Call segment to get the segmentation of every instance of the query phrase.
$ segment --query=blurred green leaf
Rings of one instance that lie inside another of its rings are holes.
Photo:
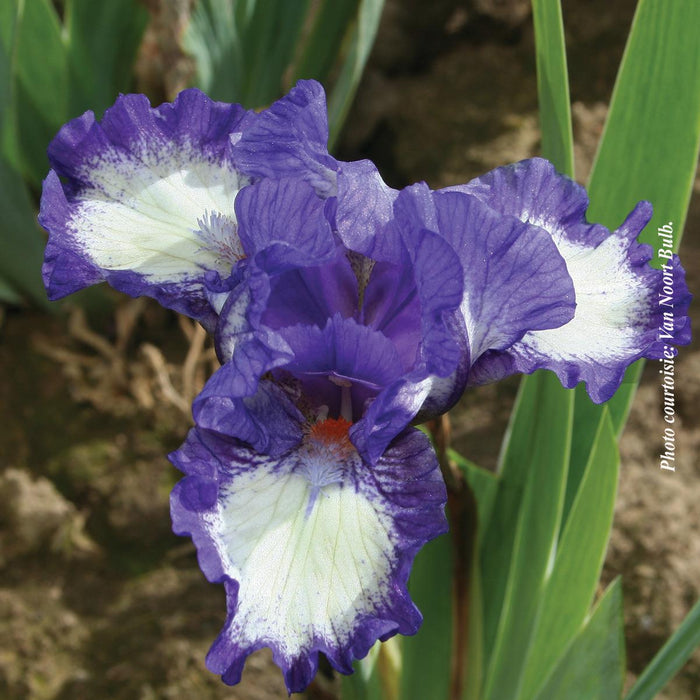
[[[402,669],[400,699],[410,700],[419,696],[446,700],[454,692],[452,672],[454,662],[462,664],[462,700],[477,700],[480,696],[483,671],[483,629],[480,570],[478,553],[473,543],[475,525],[473,513],[466,512],[463,520],[452,511],[451,532],[427,544],[418,554],[412,568],[409,589],[412,598],[425,617],[418,635],[402,639]],[[488,509],[494,498],[499,481],[495,475],[478,467],[451,450],[449,456],[463,472],[478,504],[478,532],[488,520]],[[454,560],[454,540],[457,528],[462,528],[462,535],[470,541],[460,540],[470,553],[462,552],[472,560],[464,572],[469,577],[468,581],[460,580],[456,574]],[[467,585],[465,600],[467,608],[461,611],[455,610],[455,585]],[[466,641],[465,648],[456,650],[454,646],[457,639]],[[456,630],[455,625],[465,623],[465,630]],[[455,659],[455,653],[463,656]],[[466,507],[473,507],[471,501]]]
[[[243,49],[233,3],[217,0],[198,0],[190,19],[190,23],[184,35],[184,46],[194,57],[196,64],[196,84],[214,99],[231,102],[240,102],[243,91],[242,67],[243,57]],[[247,8],[255,5],[255,0],[237,3],[237,8]]]
[[[486,534],[481,546],[484,607],[484,627],[487,668],[484,697],[490,700],[516,697],[549,566],[554,553],[559,529],[570,450],[573,407],[573,393],[563,391],[553,373],[539,373],[523,379],[508,431],[500,475],[501,480]]]
[[[383,643],[377,642],[370,650],[367,656],[353,664],[354,672],[351,676],[342,676],[341,687],[341,700],[398,700],[397,676],[398,669],[396,665],[400,663],[398,648],[400,641],[396,636]]]
[[[519,697],[525,699],[531,697],[543,678],[547,676],[564,650],[578,631],[586,616],[597,586],[604,559],[612,523],[617,487],[619,464],[617,442],[608,413],[604,410],[601,424],[593,442],[589,460],[558,547],[553,567],[541,599],[541,606],[535,634],[531,642],[524,680]]]
[[[333,147],[347,116],[373,45],[378,28],[385,0],[361,0],[358,15],[357,24],[354,30],[349,51],[339,76],[330,95],[328,103],[329,121],[329,151]]]
[[[248,0],[233,4],[227,0],[198,0],[184,39],[185,48],[195,58],[197,69],[196,84],[216,99],[238,103],[254,108],[266,106],[279,96],[287,72],[291,69],[295,78],[327,78],[339,54],[343,53],[348,28],[354,20],[348,49],[328,101],[330,135],[329,144],[331,148],[347,115],[373,44],[384,4],[383,0],[344,0],[338,2],[325,1],[318,10],[307,37],[308,44],[297,57],[297,45],[310,15],[309,0]]]
[[[13,66],[12,71],[15,82],[13,107],[16,111],[17,136],[22,154],[22,174],[34,185],[38,187],[49,169],[46,148],[58,129],[68,118],[69,81],[67,57],[63,43],[61,26],[57,15],[50,0],[33,0],[19,3]]]
[[[574,167],[573,140],[565,43],[560,0],[532,0],[535,36],[538,94],[543,155],[551,161],[560,172],[573,177]]]
[[[134,61],[150,15],[144,5],[134,0],[66,0],[64,19],[65,29],[65,43],[71,75],[71,97],[68,116],[72,118],[90,108],[98,114],[112,104],[120,92],[128,92],[131,84]]]
[[[257,0],[255,10],[243,36],[243,42],[246,61],[245,81],[247,105],[259,107],[265,106],[277,98],[282,84],[281,79],[291,63],[308,10],[309,0]]]
[[[417,635],[402,639],[402,669],[399,697],[403,700],[422,698],[448,699],[453,632],[453,615],[452,592],[453,579],[452,550],[450,535],[445,534],[425,545],[417,555],[411,571],[409,590],[411,597],[425,618]]]
[[[16,113],[12,106],[13,92],[12,69],[16,49],[17,29],[19,18],[19,0],[9,0],[0,4],[0,154],[13,169],[19,170],[21,166],[20,157],[16,134]]]
[[[462,472],[477,502],[479,539],[481,540],[487,529],[500,481],[496,474],[482,468],[458,454],[453,449],[448,452],[450,459],[455,462]]]
[[[0,133],[2,137],[0,156],[0,237],[3,253],[0,257],[0,299],[6,302],[18,303],[25,296],[42,305],[46,305],[47,301],[40,275],[41,263],[43,255],[43,243],[28,192],[17,169],[19,164],[16,135],[16,115],[12,107],[12,75],[20,17],[18,1],[13,0],[0,7]]]
[[[561,528],[563,532],[570,510],[577,495],[581,480],[586,472],[594,442],[600,431],[605,408],[608,404],[601,406],[593,404],[585,391],[571,390],[574,395],[574,426],[572,438],[572,447]]]
[[[616,700],[621,697],[625,667],[621,587],[618,579],[609,586],[585,625],[566,650],[553,672],[544,682],[533,700],[561,700],[571,698],[577,700]]]
[[[666,684],[681,668],[690,656],[700,645],[700,601],[698,601],[680,625],[644,671],[624,700],[652,700]]]
[[[195,57],[197,68],[197,84],[214,99],[240,103],[249,108],[266,106],[279,96],[282,86],[282,77],[292,60],[308,8],[308,0],[249,0],[233,3],[228,0],[198,0],[184,39],[186,49]]]
[[[5,282],[0,275],[0,302],[3,302],[13,304],[19,304],[22,300],[15,290],[11,283]]]
[[[464,661],[464,679],[461,700],[481,700],[484,680],[484,661],[483,594],[479,552],[477,547],[474,553],[474,560],[470,586],[467,649],[466,657]]]
[[[326,82],[337,57],[348,29],[356,15],[358,8],[359,0],[325,0],[320,3],[320,7],[315,17],[309,35],[303,43],[302,53],[295,68],[295,80],[306,78],[314,78],[322,82]]]
[[[372,672],[368,677],[363,676],[362,666],[367,660],[363,660],[355,662],[353,674],[341,677],[341,700],[385,700],[382,695],[382,690],[378,675]]]
[[[48,302],[41,278],[41,265],[43,257],[43,238],[40,234],[35,214],[26,189],[21,179],[4,160],[0,158],[0,210],[3,214],[0,218],[0,239],[4,250],[0,258],[0,276],[5,286],[15,291],[15,296],[25,296],[31,298],[35,303],[47,307]],[[17,301],[6,293],[3,297],[5,301]]]
[[[612,97],[610,110],[589,183],[591,201],[590,218],[610,226],[617,226],[640,199],[647,199],[655,205],[654,217],[640,239],[653,245],[658,242],[656,227],[673,220],[679,241],[686,214],[696,167],[700,140],[700,44],[697,39],[697,28],[700,24],[700,3],[690,1],[671,3],[654,0],[640,0]]]

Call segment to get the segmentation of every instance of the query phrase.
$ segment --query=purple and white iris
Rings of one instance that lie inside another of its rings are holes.
[[[144,96],[121,96],[99,124],[90,112],[64,126],[48,150],[53,169],[45,182],[39,219],[49,232],[43,276],[51,299],[103,280],[131,295],[146,294],[198,320],[213,334],[221,365],[192,405],[196,427],[170,459],[185,475],[171,494],[174,531],[193,537],[205,576],[226,586],[228,618],[206,661],[228,683],[237,683],[248,653],[269,646],[291,692],[303,689],[313,679],[321,651],[335,668],[347,674],[376,640],[415,632],[422,621],[405,588],[414,556],[423,544],[446,530],[445,489],[429,440],[411,424],[449,410],[467,386],[541,368],[554,370],[567,388],[583,380],[593,401],[607,401],[618,387],[626,366],[640,357],[660,358],[664,346],[658,341],[660,272],[649,267],[650,249],[635,242],[652,209],[641,202],[616,232],[585,222],[586,192],[539,158],[501,168],[467,184],[435,192],[422,183],[399,192],[386,186],[371,162],[343,163],[328,155],[325,97],[319,84],[305,80],[260,115],[213,101],[194,89],[183,92],[174,103],[151,108]],[[689,343],[688,292],[676,257],[673,344]]]

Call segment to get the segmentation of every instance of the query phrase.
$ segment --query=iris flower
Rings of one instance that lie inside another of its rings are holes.
[[[320,652],[343,674],[379,639],[416,632],[422,619],[405,588],[415,554],[427,541],[446,531],[446,492],[432,447],[413,424],[447,411],[469,386],[540,368],[552,369],[568,388],[583,380],[593,401],[607,401],[619,385],[626,366],[640,357],[660,358],[666,345],[689,343],[688,294],[682,269],[674,256],[673,340],[659,341],[661,273],[648,265],[652,249],[635,242],[652,209],[641,202],[616,232],[585,221],[588,200],[583,188],[556,173],[548,161],[534,159],[496,170],[465,185],[434,192],[423,183],[398,191],[388,188],[371,162],[343,163],[328,155],[325,98],[319,84],[303,80],[285,97],[260,114],[213,102],[197,90],[184,91],[173,104],[151,109],[143,96],[122,96],[98,124],[91,112],[63,127],[48,151],[53,168],[45,183],[40,220],[50,233],[43,276],[52,299],[103,279],[131,295],[146,294],[200,321],[213,334],[221,365],[192,405],[195,427],[170,459],[185,475],[170,497],[174,531],[193,538],[204,575],[226,587],[228,617],[206,661],[228,683],[238,683],[246,657],[257,648],[270,647],[290,692],[302,690],[316,674]]]

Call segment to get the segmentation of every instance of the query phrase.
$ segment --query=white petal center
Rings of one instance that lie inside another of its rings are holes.
[[[392,521],[382,508],[357,491],[351,483],[341,483],[341,465],[310,465],[303,462],[294,469],[263,464],[250,473],[238,475],[219,497],[220,507],[210,522],[227,574],[240,582],[238,609],[228,632],[238,643],[273,642],[288,659],[297,656],[317,638],[341,643],[349,638],[358,615],[371,612],[389,595],[384,590],[389,581],[394,547],[391,536]]]
[[[178,282],[194,276],[201,277],[202,268],[225,274],[231,270],[230,256],[222,255],[221,237],[230,233],[236,237],[230,243],[231,250],[239,250],[240,244],[235,229],[234,201],[238,190],[248,182],[225,163],[211,161],[193,148],[170,148],[155,154],[145,149],[138,155],[109,150],[88,169],[85,176],[91,186],[81,191],[70,225],[76,239],[97,266],[110,270],[130,270],[145,276],[151,282]]]
[[[626,242],[618,236],[612,235],[595,248],[570,243],[563,237],[556,241],[574,283],[576,298],[575,317],[561,328],[527,333],[522,340],[523,344],[538,354],[546,355],[554,359],[589,358],[594,362],[602,363],[625,356],[637,347],[637,335],[644,327],[651,310],[650,292],[630,267]]]

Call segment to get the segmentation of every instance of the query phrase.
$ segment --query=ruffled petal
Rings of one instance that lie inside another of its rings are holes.
[[[275,368],[284,365],[293,358],[293,353],[283,338],[276,332],[261,324],[260,319],[269,295],[269,280],[267,275],[249,265],[242,279],[228,295],[223,305],[216,331],[216,350],[223,365],[210,378],[194,401],[192,410],[195,421],[201,427],[246,441],[257,450],[272,454],[280,454],[298,442],[299,434],[297,422],[300,418],[299,412],[281,389],[268,380],[262,380],[263,376]]]
[[[486,354],[475,367],[471,379],[475,383],[493,381],[513,372],[531,372],[539,368],[552,369],[568,389],[583,381],[592,400],[599,403],[608,400],[620,385],[626,368],[638,358],[661,358],[665,346],[684,345],[690,341],[690,326],[687,314],[690,299],[683,271],[675,255],[667,262],[668,270],[656,270],[647,265],[652,256],[652,247],[636,243],[636,238],[651,218],[652,211],[650,203],[640,201],[619,229],[612,232],[600,225],[589,223],[584,219],[589,200],[584,189],[556,172],[551,164],[541,159],[533,159],[493,171],[461,188],[473,194],[498,212],[514,215],[547,231],[564,259],[573,282],[576,296],[575,318],[563,326],[548,330],[532,330],[508,350]],[[663,289],[669,286],[670,294],[664,294]]]
[[[402,368],[413,368],[421,359],[420,350],[422,341],[421,300],[409,256],[406,250],[403,265],[367,260],[371,269],[366,287],[363,294],[362,319],[366,325],[381,332],[392,341],[401,359]]]
[[[121,95],[99,124],[91,111],[63,126],[49,148],[49,156],[54,170],[46,180],[39,221],[50,231],[43,272],[49,295],[53,300],[102,279],[130,295],[148,294],[155,297],[163,304],[201,320],[211,319],[202,285],[206,270],[228,276],[236,262],[245,255],[238,237],[234,208],[235,195],[250,180],[235,169],[230,156],[230,134],[243,127],[247,114],[241,107],[214,102],[195,89],[182,92],[174,102],[152,109],[144,95]]]
[[[231,363],[226,363],[208,381],[203,390],[194,401],[192,411],[195,422],[200,428],[238,439],[248,444],[257,451],[275,457],[297,445],[302,436],[299,422],[304,418],[280,386],[268,380],[258,380],[253,393],[248,393],[247,382],[245,389],[241,389],[239,370]]]
[[[296,324],[316,325],[322,328],[329,318],[336,312],[345,317],[351,317],[357,311],[358,301],[358,282],[344,249],[339,246],[333,261],[321,266],[298,268],[270,278],[271,293],[267,306],[262,318],[264,323],[273,329]]]
[[[464,284],[461,273],[462,267],[456,255],[442,239],[431,231],[421,230],[416,241],[407,241],[407,246],[415,277],[421,312],[421,358],[430,374],[438,376],[448,376],[456,369],[460,361],[462,353],[457,339],[454,335],[451,321],[459,306],[463,296]]]
[[[388,338],[381,333],[358,323],[353,319],[334,314],[323,327],[297,325],[279,331],[295,356],[283,368],[284,372],[293,375],[301,384],[303,395],[313,399],[313,409],[326,406],[332,416],[342,415],[350,422],[363,414],[366,402],[374,398],[380,390],[401,374],[402,368],[396,349]]]
[[[307,181],[320,196],[327,197],[335,194],[337,162],[327,152],[328,128],[325,93],[322,86],[314,80],[301,80],[288,94],[257,115],[253,123],[234,144],[233,150],[237,165],[243,172],[256,177],[282,178],[298,176]]]
[[[400,236],[387,234],[384,230],[393,217],[393,206],[399,193],[385,184],[374,163],[368,160],[360,161],[339,163],[337,178],[337,197],[335,220],[339,236],[348,249],[362,254],[375,260],[395,262],[400,256]]]
[[[353,443],[366,461],[371,464],[377,463],[393,439],[416,417],[430,395],[433,384],[437,377],[428,374],[424,367],[419,368],[394,381],[385,388],[370,405],[360,421],[353,425],[350,434]]]
[[[487,350],[507,348],[529,330],[558,327],[572,318],[574,306],[574,289],[564,261],[549,236],[540,228],[523,223],[514,217],[497,214],[474,197],[457,192],[430,192],[425,185],[417,185],[402,191],[397,204],[403,215],[400,219],[405,228],[423,226],[436,231],[460,258],[463,283],[463,295],[460,301],[460,312],[464,319],[469,345],[470,363],[474,363]]]
[[[335,256],[336,246],[332,231],[324,212],[325,204],[315,194],[312,188],[303,181],[285,178],[280,180],[264,180],[243,190],[236,199],[235,208],[239,225],[239,235],[244,248],[255,252],[255,264],[270,274],[279,274],[290,269],[309,266],[317,266],[330,261]]]
[[[354,430],[354,440],[368,460],[376,459],[395,434],[418,415],[424,420],[444,412],[456,402],[466,386],[470,367],[474,359],[491,347],[507,347],[532,327],[550,327],[565,322],[573,313],[573,290],[564,262],[546,233],[535,227],[525,225],[513,217],[499,216],[474,198],[458,193],[432,193],[424,183],[401,190],[394,204],[394,217],[384,230],[400,234],[408,258],[403,267],[411,271],[420,308],[420,361],[403,377],[397,380],[380,395]],[[401,326],[391,332],[399,338],[405,329]]]
[[[584,188],[569,178],[558,174],[551,162],[541,158],[533,158],[495,169],[463,185],[447,188],[443,191],[455,190],[465,192],[478,198],[498,213],[510,215],[544,229],[552,236],[557,244],[563,239],[594,245],[603,241],[609,233],[605,227],[595,224],[588,224],[585,220],[585,214],[588,207],[588,197]]]
[[[175,533],[193,536],[201,567],[209,580],[226,584],[228,615],[224,628],[208,654],[207,666],[231,685],[239,681],[246,657],[256,649],[269,646],[291,692],[303,690],[317,671],[320,651],[339,672],[351,673],[353,660],[365,656],[375,641],[387,639],[397,633],[415,634],[422,619],[405,588],[413,558],[422,545],[447,529],[443,510],[446,494],[435,457],[426,437],[413,429],[402,434],[372,469],[365,465],[347,438],[347,424],[329,419],[311,427],[300,446],[275,460],[253,452],[239,443],[195,430],[170,460],[188,475],[175,488],[170,501]]]

